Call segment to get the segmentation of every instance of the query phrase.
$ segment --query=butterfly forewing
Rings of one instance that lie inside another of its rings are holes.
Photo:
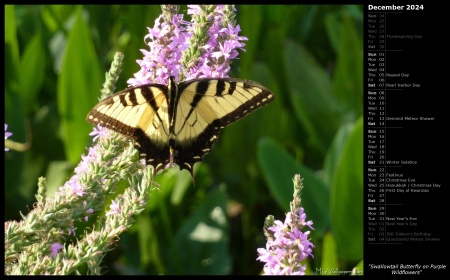
[[[264,105],[265,105],[273,100],[273,94],[268,89],[257,83],[252,81],[233,79],[228,82],[231,85],[223,90],[221,96],[225,100],[220,103],[224,105],[222,107],[227,111],[225,115],[221,116],[221,121],[224,126],[236,121],[240,119]],[[217,100],[221,100],[219,97]]]
[[[176,111],[176,116],[174,124],[175,143],[175,161],[182,168],[186,168],[192,173],[193,165],[209,152],[212,146],[218,139],[221,128],[241,118],[272,100],[273,96],[271,92],[262,86],[254,82],[235,79],[217,78],[219,79],[201,79],[188,81],[180,84],[178,88],[180,96]]]
[[[169,147],[168,143],[169,131],[167,95],[168,91],[167,87],[159,84],[151,84],[130,88],[110,96],[98,103],[88,114],[87,121],[95,125],[99,125],[131,137],[135,139],[137,147],[149,163],[155,166],[163,165],[169,157]]]

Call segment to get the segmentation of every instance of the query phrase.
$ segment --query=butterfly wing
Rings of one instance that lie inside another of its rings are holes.
[[[156,170],[162,169],[169,161],[169,134],[168,97],[168,89],[166,86],[157,84],[149,84],[127,89],[110,96],[98,103],[89,113],[87,117],[88,122],[95,125],[99,125],[131,137],[135,139],[136,147],[146,159],[147,163],[155,167]]]
[[[214,79],[201,79],[191,80],[178,85],[179,98],[175,112],[174,121],[174,127],[173,131],[175,140],[174,155],[174,162],[180,166],[180,169],[186,169],[193,173],[193,167],[195,163],[202,160],[203,156],[209,153],[212,146],[218,139],[221,129],[227,125],[240,119],[262,106],[267,104],[272,101],[274,97],[271,91],[256,82],[245,80],[226,78],[218,78]]]

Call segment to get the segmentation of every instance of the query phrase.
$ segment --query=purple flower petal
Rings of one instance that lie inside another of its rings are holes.
[[[51,252],[50,255],[54,257],[58,254],[60,250],[64,248],[60,243],[55,243],[51,244],[50,248]]]
[[[112,200],[112,202],[110,206],[111,211],[109,211],[105,214],[108,216],[108,215],[112,215],[119,214],[120,212],[120,207],[119,203],[114,200]]]
[[[5,140],[13,134],[10,132],[8,132],[6,131],[8,126],[9,125],[5,124]],[[9,148],[5,148],[5,151],[9,151]]]

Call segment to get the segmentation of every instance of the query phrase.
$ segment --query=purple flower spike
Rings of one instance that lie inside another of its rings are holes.
[[[264,274],[271,275],[305,275],[306,266],[300,263],[310,256],[314,258],[312,250],[314,247],[313,243],[309,240],[309,231],[304,232],[300,231],[306,226],[314,230],[312,221],[306,221],[306,215],[301,205],[300,193],[303,187],[301,176],[297,173],[294,177],[294,197],[290,204],[291,211],[287,213],[284,223],[278,220],[274,220],[273,216],[268,216],[265,221],[264,226],[264,233],[267,239],[266,248],[260,248],[257,250],[259,257],[256,259],[265,263],[264,268]]]
[[[144,39],[148,45],[151,51],[141,50],[144,55],[144,60],[136,60],[142,69],[133,76],[135,77],[128,80],[129,86],[136,86],[151,83],[167,84],[169,76],[174,76],[177,81],[182,70],[181,54],[188,46],[186,42],[190,34],[187,33],[182,25],[186,22],[182,20],[183,14],[173,15],[170,21],[166,22],[163,14],[155,20],[155,24],[153,28],[148,28],[149,32]]]

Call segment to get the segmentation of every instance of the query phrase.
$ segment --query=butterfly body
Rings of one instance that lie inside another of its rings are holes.
[[[128,88],[108,97],[98,103],[88,114],[87,121],[93,124],[102,126],[133,138],[137,148],[148,164],[152,165],[157,171],[175,163],[179,165],[181,169],[187,169],[192,175],[195,162],[201,161],[204,155],[210,152],[212,146],[218,139],[221,129],[227,125],[243,117],[260,107],[272,101],[274,97],[270,91],[256,82],[229,78],[210,78],[190,80],[177,84],[172,76],[167,85],[151,84]]]

